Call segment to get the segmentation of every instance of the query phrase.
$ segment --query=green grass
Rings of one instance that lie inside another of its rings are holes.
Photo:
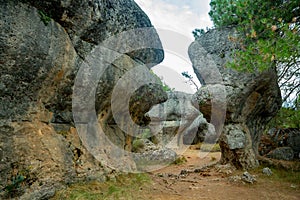
[[[292,171],[288,171],[281,169],[271,169],[273,173],[272,179],[273,178],[275,180],[288,182],[293,183],[299,185],[300,185],[300,172],[298,171],[299,172]]]
[[[195,145],[193,145],[193,149],[194,147],[195,149],[200,150],[200,149],[205,152],[220,152],[221,150],[221,149],[218,143],[214,144],[204,143],[199,143]]]
[[[179,165],[183,164],[187,162],[187,159],[183,156],[178,156],[173,163],[173,164],[178,165]]]
[[[260,177],[265,177],[273,181],[283,182],[287,182],[298,185],[300,186],[300,171],[296,171],[283,169],[279,168],[271,167],[269,167],[271,170],[273,174],[270,176],[265,175],[262,173],[262,169],[267,166],[263,165],[261,165],[261,166],[255,169],[251,170],[252,174],[253,173],[259,174]]]
[[[74,184],[63,190],[57,192],[55,196],[51,200],[66,200],[64,199],[73,200],[92,200],[119,199],[123,199],[128,200],[137,198],[142,187],[150,183],[151,181],[150,177],[146,174],[130,174],[126,175],[121,175],[115,178],[117,179],[105,182],[99,182],[95,181],[91,182],[81,183]]]
[[[38,12],[40,16],[41,21],[43,22],[45,26],[47,26],[51,20],[51,17],[50,17],[45,13],[42,11],[38,11]]]
[[[138,153],[142,151],[142,150],[145,146],[144,141],[141,139],[136,139],[133,141],[132,148],[132,152]]]

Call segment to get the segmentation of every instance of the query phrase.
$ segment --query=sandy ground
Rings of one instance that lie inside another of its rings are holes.
[[[237,171],[228,166],[219,166],[207,168],[203,168],[203,166],[212,164],[216,162],[220,159],[221,154],[218,152],[209,153],[207,157],[200,159],[199,155],[199,151],[189,149],[183,154],[187,159],[186,163],[179,165],[172,165],[167,167],[150,173],[150,175],[153,181],[151,185],[144,188],[140,188],[142,195],[139,199],[174,200],[187,200],[191,199],[196,200],[202,199],[219,200],[242,199],[240,200],[254,199],[252,200],[262,199],[266,200],[270,199],[275,200],[300,200],[300,189],[298,185],[294,185],[288,182],[274,181],[261,173],[254,174],[257,180],[254,184],[245,183],[240,180],[231,180],[231,177],[235,175],[241,175],[244,171]]]

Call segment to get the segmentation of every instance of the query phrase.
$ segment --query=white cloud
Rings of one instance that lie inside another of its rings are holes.
[[[193,76],[195,81],[200,85],[194,73],[189,59],[187,53],[188,47],[194,39],[192,33],[195,28],[202,28],[211,27],[212,23],[209,18],[208,14],[209,10],[209,4],[210,0],[136,0],[135,1],[144,11],[148,16],[160,36],[165,52],[165,58],[163,63],[154,67],[153,71],[161,77],[163,77],[164,82],[172,88],[174,88],[179,91],[184,91],[192,94],[195,90],[185,83],[180,72],[187,71]],[[174,34],[171,42],[169,37],[171,37],[162,30],[171,30]],[[177,47],[170,47],[170,43],[175,43]],[[184,36],[180,38],[176,36],[176,33]],[[172,52],[173,48],[177,48],[177,50]],[[178,47],[180,50],[179,57],[178,54]]]
[[[193,1],[175,1],[172,3],[168,3],[162,0],[135,0],[138,5],[143,9],[150,19],[155,28],[160,28],[173,30],[192,38],[192,31],[196,28],[200,28],[211,27],[212,23],[209,18],[208,14],[209,8],[208,3],[209,5],[209,0],[199,1],[201,0]],[[196,8],[199,7],[199,9]],[[196,11],[199,10],[199,12]]]

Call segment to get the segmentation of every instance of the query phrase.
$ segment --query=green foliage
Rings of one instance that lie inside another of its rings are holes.
[[[141,138],[144,139],[149,139],[152,135],[151,136],[151,131],[148,127],[147,129],[144,129],[141,135]]]
[[[159,77],[151,70],[150,69],[151,74],[156,78],[158,82],[162,87],[162,89],[166,92],[170,91],[174,91],[176,89],[172,88],[172,90],[166,83],[161,80],[163,79]]]
[[[200,149],[204,152],[220,152],[221,150],[221,149],[218,143],[213,144],[207,143],[199,143],[195,145],[192,147],[198,150],[200,150]]]
[[[205,30],[203,29],[194,29],[196,30],[192,31],[192,33],[195,39],[198,39],[201,35],[205,34]]]
[[[270,177],[274,180],[281,181],[283,181],[293,183],[299,185],[300,185],[300,172],[298,171],[288,171],[284,169],[280,169],[272,168],[271,166],[272,173],[273,171],[273,176]]]
[[[283,3],[283,0],[260,0],[256,1],[250,0],[212,0],[210,4],[211,6],[211,10],[209,14],[216,27],[236,26],[240,34],[240,37],[235,39],[240,43],[242,50],[235,53],[235,62],[231,63],[231,67],[245,71],[263,71],[273,66],[275,61],[278,62],[286,62],[292,58],[299,58],[300,51],[299,22],[299,0],[293,0]]]
[[[266,178],[269,180],[278,182],[282,183],[283,182],[287,182],[293,184],[300,185],[300,171],[296,170],[288,170],[283,168],[271,166],[263,164],[264,165],[261,165],[257,168],[251,170],[250,173],[254,173],[259,174],[259,177],[262,178]],[[263,168],[266,168],[264,167],[269,167],[271,170],[273,174],[270,176],[268,176],[262,173]]]
[[[178,156],[173,163],[173,164],[178,165],[179,165],[183,164],[187,162],[187,159],[183,156]]]
[[[43,11],[38,11],[38,12],[40,16],[41,21],[43,22],[45,26],[47,26],[51,20],[51,19],[48,15],[47,17],[47,13],[46,15]]]
[[[132,152],[139,153],[145,146],[144,141],[141,139],[138,138],[134,140],[132,146]]]
[[[187,81],[189,84],[194,86],[197,91],[199,89],[198,85],[194,82],[193,77],[186,71],[185,71],[181,73],[182,75],[183,76],[187,79],[189,80]]]
[[[192,31],[192,33],[194,37],[195,40],[199,39],[200,37],[212,29],[208,27],[206,27],[206,30],[202,29],[203,28],[199,29],[197,28]]]
[[[172,91],[174,90],[170,88],[167,84],[163,83],[162,88],[163,86],[163,90],[166,92],[168,91]]]
[[[300,109],[296,110],[291,108],[286,108],[284,106],[270,122],[268,126],[270,127],[268,128],[299,128],[300,130]]]
[[[259,72],[264,71],[272,67],[276,67],[278,72],[280,87],[283,92],[283,101],[287,101],[290,96],[296,97],[300,92],[300,13],[299,0],[291,0],[287,1],[281,0],[212,0],[210,4],[211,8],[209,14],[214,23],[215,27],[219,28],[231,26],[234,26],[238,32],[237,36],[229,38],[241,48],[233,53],[233,61],[226,66],[242,71],[249,72]]]
[[[24,182],[26,177],[22,175],[19,174],[12,178],[12,179],[10,184],[6,186],[1,190],[6,191],[8,196],[13,195],[14,195],[19,188],[21,183]]]
[[[185,78],[191,79],[193,77],[186,71],[181,73]]]

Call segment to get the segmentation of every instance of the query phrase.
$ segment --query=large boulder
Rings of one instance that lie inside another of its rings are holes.
[[[131,140],[127,138],[126,133],[119,128],[114,121],[111,112],[111,98],[115,85],[122,76],[139,64],[144,64],[149,68],[163,60],[163,51],[158,35],[145,14],[132,0],[108,1],[100,1],[96,0],[88,1],[48,0],[44,1],[28,0],[0,0],[0,113],[0,198],[22,196],[23,199],[47,199],[53,195],[57,189],[75,181],[90,180],[104,180],[115,172],[108,164],[95,159],[80,139],[74,126],[72,100],[75,78],[93,52],[99,44],[104,44],[119,54],[116,59],[111,61],[96,85],[95,100],[93,107],[97,121],[102,125],[109,139],[122,149],[130,148]],[[141,117],[155,104],[165,101],[167,97],[162,88],[155,85],[149,85],[137,91],[134,95],[139,95],[139,103],[144,106],[140,108],[131,103],[130,108],[132,116],[138,116],[136,121],[141,123],[146,120]],[[129,170],[134,170],[135,163],[127,159],[120,159],[117,164]],[[125,46],[135,44],[134,48],[127,52]],[[89,90],[82,92],[83,100],[85,94],[91,95]],[[126,38],[126,31],[130,31],[131,38]],[[145,33],[139,28],[148,28]],[[113,40],[124,36],[123,40]],[[86,73],[87,77],[93,75]],[[94,137],[91,133],[90,140]],[[148,99],[152,94],[153,98]]]
[[[266,155],[268,158],[272,158],[274,159],[290,161],[294,159],[294,152],[292,148],[290,147],[279,147],[271,151]]]
[[[259,153],[264,156],[269,154],[269,152],[281,147],[290,147],[294,153],[294,158],[296,159],[300,159],[300,130],[296,128],[281,128],[275,129],[277,128],[273,128],[269,130],[267,134],[264,134],[261,138],[259,146]]]
[[[267,122],[274,116],[281,106],[281,96],[277,81],[277,75],[275,69],[270,69],[261,73],[242,73],[226,67],[226,63],[232,60],[231,56],[233,51],[239,48],[237,44],[231,40],[238,35],[233,28],[225,28],[220,30],[218,29],[212,30],[203,35],[189,46],[189,55],[193,64],[194,71],[203,86],[196,92],[193,98],[194,103],[198,105],[200,110],[209,122],[214,124],[217,132],[221,134],[219,141],[222,151],[222,162],[228,162],[240,168],[251,168],[259,165],[256,158],[258,146],[261,135]]]
[[[154,125],[152,129],[152,134],[156,134],[155,136],[161,145],[168,145],[179,146],[183,144],[188,145],[192,144],[196,144],[205,140],[205,138],[213,138],[215,135],[215,131],[213,126],[206,121],[206,120],[196,107],[194,107],[191,100],[193,95],[182,92],[174,91],[168,93],[168,100],[160,105],[155,105],[146,115],[151,119],[151,123]]]

